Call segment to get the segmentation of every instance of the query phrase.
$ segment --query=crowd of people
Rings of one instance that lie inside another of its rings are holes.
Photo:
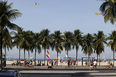
[[[88,63],[88,61],[85,62],[85,66],[88,66],[88,65],[91,66],[89,67],[89,70],[93,69],[94,70],[94,69],[97,69],[97,63],[96,60],[93,61],[90,61],[90,63]],[[17,62],[12,64],[12,65],[22,65],[22,64],[26,66],[32,66],[33,61],[32,60],[26,60],[25,58],[24,63],[19,63],[18,59]],[[54,60],[47,60],[47,65],[48,67],[53,68],[54,65],[56,65],[57,66],[58,63],[58,59],[54,59]],[[72,64],[73,66],[78,66],[78,60],[71,60],[69,59],[67,60],[67,64],[69,68]],[[110,62],[110,59],[107,64],[108,64],[106,67],[110,69],[111,68],[113,67],[113,65],[112,62]],[[38,60],[38,63],[37,66],[41,66],[41,64],[42,64],[42,66],[45,66],[45,64],[44,63],[41,63],[41,61]],[[60,60],[61,63],[63,63],[64,62],[64,60]],[[66,61],[65,62],[66,62]]]
[[[71,65],[78,66],[78,60],[72,60],[68,59],[68,63],[67,61],[68,65],[69,68]]]

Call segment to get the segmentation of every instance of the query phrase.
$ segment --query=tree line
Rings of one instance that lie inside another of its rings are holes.
[[[58,50],[59,46],[63,51],[64,48],[66,52],[67,50],[67,56],[69,51],[72,49],[76,48],[76,59],[77,61],[78,51],[79,47],[81,46],[83,52],[86,56],[88,53],[88,58],[89,60],[89,56],[93,53],[96,53],[97,55],[97,61],[98,59],[98,54],[100,58],[100,52],[101,54],[104,50],[104,44],[108,45],[108,46],[110,45],[113,52],[113,60],[114,58],[114,52],[116,49],[116,40],[115,35],[116,37],[116,31],[112,31],[112,32],[108,37],[105,35],[104,35],[103,31],[98,31],[98,33],[94,33],[93,35],[89,33],[85,35],[83,35],[83,34],[79,29],[75,30],[74,31],[73,33],[69,31],[67,31],[63,33],[61,33],[59,29],[59,31],[54,31],[54,33],[50,34],[50,31],[47,29],[45,29],[37,33],[35,33],[31,31],[25,31],[17,25],[9,21],[15,19],[19,17],[21,17],[22,14],[16,9],[13,9],[11,8],[12,4],[13,3],[11,3],[7,5],[7,1],[0,1],[0,48],[2,53],[2,48],[4,48],[5,49],[5,53],[6,55],[6,47],[8,50],[13,48],[16,45],[19,50],[19,61],[20,59],[20,49],[23,49],[24,51],[24,60],[25,58],[25,50],[27,50],[29,55],[29,51],[30,49],[32,53],[35,49],[35,62],[36,60],[36,52],[38,52],[40,53],[43,48],[44,50],[44,62],[46,58],[46,49],[50,49],[50,47],[53,51],[55,49],[57,52],[57,59],[58,57]],[[114,24],[114,20],[115,16],[113,11],[107,10],[108,9],[112,9],[111,7],[114,7],[114,5],[111,5],[111,1],[109,0],[107,0],[105,4],[104,2],[100,7],[100,11],[106,14],[105,15],[104,21],[106,22],[109,20],[111,20],[111,23]],[[15,30],[18,32],[9,32],[9,28],[11,30]],[[110,40],[110,42],[107,42],[107,40]],[[113,63],[114,65],[114,60]],[[36,66],[36,61],[35,64]],[[111,15],[108,15],[109,14]],[[11,36],[12,35],[14,36]]]

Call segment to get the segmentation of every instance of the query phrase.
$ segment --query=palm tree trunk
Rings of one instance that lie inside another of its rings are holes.
[[[45,64],[46,56],[46,49],[44,49],[44,62]]]
[[[24,61],[25,59],[25,48],[24,50]]]
[[[100,52],[99,54],[99,67],[100,65]]]
[[[76,60],[77,62],[77,58],[78,54],[77,52],[78,52],[76,48]]]
[[[69,58],[68,53],[68,49],[67,51],[67,55]]]
[[[58,58],[58,50],[57,52],[57,60]],[[58,66],[58,62],[56,62],[57,64]]]
[[[35,49],[35,59],[34,64],[36,67],[36,46]]]
[[[88,54],[88,67],[90,63],[89,56],[89,52]]]
[[[20,58],[20,47],[19,50],[19,62],[21,65]]]
[[[28,52],[28,61],[30,57],[30,55],[29,50]]]
[[[114,64],[114,55],[115,57],[114,53],[114,49],[113,52],[113,66]]]
[[[97,64],[98,62],[98,53],[97,55]]]
[[[6,45],[5,47],[5,60],[6,58]]]

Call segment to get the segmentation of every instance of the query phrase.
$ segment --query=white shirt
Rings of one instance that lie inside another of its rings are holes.
[[[93,63],[95,66],[97,62],[95,61]]]

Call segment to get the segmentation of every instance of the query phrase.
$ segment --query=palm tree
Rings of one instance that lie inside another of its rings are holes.
[[[20,11],[19,13],[17,9],[12,9],[11,5],[12,7],[12,3],[11,2],[8,6],[7,3],[7,1],[0,1],[0,34],[1,38],[0,42],[1,40],[1,45],[0,46],[1,52],[0,53],[3,53],[2,52],[2,33],[3,29],[8,28],[6,29],[10,29],[17,30],[21,28],[15,24],[10,22],[10,20],[16,19],[17,17],[21,16],[21,15]],[[2,65],[0,66],[0,70],[2,70]],[[1,58],[2,59],[2,54],[0,56],[0,60]],[[1,60],[1,61],[2,64],[2,60]]]
[[[34,65],[36,65],[36,55],[37,49],[39,54],[41,51],[41,45],[40,34],[38,33],[34,33],[33,39],[34,38],[32,45],[33,43],[32,47],[33,46],[35,50],[35,54]]]
[[[76,61],[77,59],[79,46],[80,44],[82,47],[83,44],[83,40],[82,42],[83,37],[82,36],[82,31],[81,33],[79,29],[74,31],[74,35],[75,41],[74,42],[74,46],[76,46]]]
[[[100,6],[99,10],[100,8],[100,10],[103,14],[104,16],[105,14],[104,21],[105,23],[108,22],[109,19],[111,23],[114,24],[116,16],[116,12],[115,14],[116,8],[115,10],[116,6],[116,3],[114,2],[112,1],[114,0],[107,0]]]
[[[110,33],[109,36],[108,35],[107,39],[110,40],[107,45],[110,46],[111,46],[111,50],[113,51],[113,66],[114,64],[114,56],[115,58],[114,53],[115,55],[114,51],[116,51],[116,31],[112,31],[111,35]]]
[[[5,50],[5,59],[6,57],[6,47],[9,51],[9,47],[11,50],[13,45],[11,37],[9,33],[8,29],[4,29],[3,32],[3,36],[2,40],[3,38],[2,46]]]
[[[47,29],[45,29],[40,32],[41,37],[40,35],[41,39],[40,37],[41,41],[42,47],[44,50],[44,62],[45,64],[46,56],[46,49],[49,49],[50,46],[52,46],[52,39],[49,34],[51,32]]]
[[[52,50],[55,49],[57,53],[57,60],[58,58],[58,48],[60,47],[62,49],[61,43],[63,42],[63,36],[60,34],[63,34],[59,31],[55,31],[52,35],[51,33],[52,40],[53,38],[52,46]],[[58,66],[58,61],[57,64]]]
[[[86,56],[87,53],[88,55],[88,61],[90,64],[89,60],[90,61],[89,57],[93,52],[93,41],[94,37],[90,34],[88,32],[88,34],[84,36],[84,41],[83,39],[84,45],[83,43],[82,49]]]
[[[100,65],[100,52],[101,54],[103,50],[104,52],[104,44],[108,43],[106,41],[106,37],[103,32],[104,31],[98,31],[97,35],[95,32],[94,37],[95,35],[94,42],[94,48],[96,52],[97,56],[97,63],[98,61],[98,54],[99,56],[99,67]]]
[[[13,43],[15,47],[16,46],[19,50],[19,64],[20,62],[20,51],[22,48],[21,44],[22,46],[21,42],[22,44],[22,40],[23,36],[22,38],[23,34],[22,36],[23,32],[23,29],[22,29],[17,32],[12,31],[11,34],[15,36],[12,37],[14,41]]]
[[[28,52],[28,60],[30,57],[30,49],[32,53],[34,48],[33,45],[34,37],[34,33],[31,31],[26,31],[26,35],[27,35],[25,38],[29,44],[29,47],[28,45],[26,49]]]
[[[21,39],[22,37],[21,41],[19,45],[20,45],[23,50],[24,48],[24,61],[25,59],[25,50],[28,50],[30,45],[28,39],[29,39],[28,35],[26,31],[23,31],[22,34]]]
[[[64,32],[63,40],[64,40],[62,44],[62,45],[65,49],[66,52],[67,50],[67,57],[68,55],[68,51],[71,50],[71,46],[73,45],[74,38],[73,37],[73,33],[68,31],[69,32]]]

